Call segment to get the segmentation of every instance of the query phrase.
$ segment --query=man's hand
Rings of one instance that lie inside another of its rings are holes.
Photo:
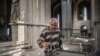
[[[42,47],[46,49],[47,47],[48,49],[48,42],[43,42],[42,45]]]

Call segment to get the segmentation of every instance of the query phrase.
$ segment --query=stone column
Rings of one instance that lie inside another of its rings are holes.
[[[36,12],[33,13],[33,9],[34,11],[35,7],[32,7],[36,5],[32,5],[37,3],[33,0],[26,0],[26,16],[25,20],[24,20],[26,25],[24,26],[25,28],[24,33],[25,31],[25,40],[28,44],[32,46],[33,44],[33,40],[32,42],[34,34],[33,33],[33,26],[28,25],[28,24],[32,24],[30,25],[34,24],[33,20],[34,22],[33,17],[35,15],[32,15]],[[35,16],[34,18],[36,19]],[[34,2],[34,3],[33,4],[33,2]],[[37,15],[37,14],[36,13],[36,15]]]
[[[45,0],[45,24],[48,24],[48,22],[51,17],[51,0]]]
[[[20,24],[24,24],[26,17],[26,4],[27,0],[20,0],[19,3],[20,4],[18,9],[17,7],[18,10],[19,8],[20,15],[19,13],[19,18],[16,19],[18,20],[14,23],[18,24],[16,29],[14,30],[17,30],[17,38],[16,45],[19,44],[20,44],[24,43],[25,39],[25,33],[24,35],[25,31],[24,29],[25,29],[24,25],[20,25]],[[22,49],[18,49],[18,52],[15,53],[11,56],[20,56],[22,54],[23,50]],[[15,33],[14,35],[16,35]],[[17,10],[17,12],[18,12],[18,11]],[[16,50],[17,52],[17,49]]]
[[[49,6],[51,5],[50,0],[33,0],[33,21],[34,23],[32,24],[43,25],[48,25],[48,20],[49,20],[51,15],[50,10],[51,7]],[[41,32],[44,28],[44,26],[41,26],[37,27],[39,26],[34,26],[33,29],[33,35],[34,33],[33,38],[33,46],[34,48],[38,48],[37,44],[37,40],[39,37]]]
[[[11,13],[11,17],[10,22],[13,23],[14,22],[15,23],[18,19],[19,21],[19,16],[20,18],[19,13],[19,1],[17,0],[12,0]],[[11,25],[12,29],[12,42],[14,42],[18,40],[18,26],[16,25]],[[16,8],[16,12],[15,10]],[[17,15],[16,16],[16,14],[17,14]],[[16,43],[15,42],[15,44],[16,44]]]
[[[96,44],[95,42],[96,45],[95,46],[96,48],[95,49],[97,56],[100,52],[100,0],[93,0],[94,4],[94,8],[95,14],[94,12],[95,17],[94,20],[95,26],[95,30],[94,28],[95,33],[94,33],[96,41],[95,40]]]
[[[27,0],[28,5],[27,8],[28,13],[27,11],[28,17],[26,21],[27,22],[32,24],[33,26],[24,27],[28,30],[27,31],[25,30],[27,33],[25,33],[27,37],[27,41],[29,41],[32,46],[34,50],[34,52],[33,50],[31,54],[31,52],[26,52],[27,54],[27,56],[36,55],[34,56],[39,56],[39,53],[41,56],[41,51],[44,51],[40,49],[37,43],[37,39],[39,38],[40,34],[44,27],[45,26],[38,26],[41,25],[47,25],[48,21],[49,18],[50,20],[50,13],[51,15],[50,10],[51,9],[50,6],[51,3],[49,2],[52,0]]]
[[[39,52],[35,53],[37,50],[35,49],[38,49],[39,48],[37,44],[37,40],[40,35],[41,31],[43,30],[44,26],[39,26],[40,25],[48,25],[48,20],[50,19],[51,15],[51,10],[50,12],[51,8],[50,5],[51,7],[51,2],[50,4],[51,0],[20,0],[20,19],[19,17],[20,21],[19,19],[16,23],[23,23],[20,25],[15,26],[17,27],[16,31],[17,31],[16,35],[17,34],[16,36],[18,41],[19,42],[15,44],[17,44],[21,42],[21,41],[25,41],[32,45],[33,46],[33,50],[34,48],[35,50],[32,54],[36,53],[34,54],[36,54]],[[21,52],[13,54],[13,56],[17,56],[15,55],[20,56],[20,54],[23,55],[25,54],[22,54],[23,50]],[[30,54],[26,54],[29,55],[30,55]],[[36,26],[37,24],[38,26]],[[14,34],[13,36],[15,36]],[[14,30],[13,31],[14,33]]]
[[[69,37],[71,35],[71,31],[70,30],[72,27],[72,13],[71,15],[72,11],[71,4],[71,0],[62,0],[62,30],[63,28],[66,29],[61,32],[66,36],[64,37]]]
[[[42,13],[40,11],[41,9],[39,5],[41,0],[33,0],[33,18],[32,16],[33,20],[33,24],[36,24],[37,25],[41,23],[41,17],[39,15]],[[38,49],[37,40],[39,36],[39,29],[40,31],[39,27],[35,26],[33,26],[33,36],[32,43],[33,41],[32,45],[33,43],[32,47],[33,45],[33,49]]]
[[[92,28],[95,20],[95,7],[94,0],[91,0],[91,16],[92,26]]]

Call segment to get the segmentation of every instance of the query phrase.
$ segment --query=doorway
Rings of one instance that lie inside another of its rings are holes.
[[[11,4],[12,0],[0,0],[0,8],[1,6],[0,11],[0,42],[11,41],[11,26],[9,25],[10,21],[11,8]]]
[[[58,28],[60,28],[61,30],[62,24],[62,11],[61,7],[62,9],[61,0],[51,0],[51,17],[56,17],[58,21]]]

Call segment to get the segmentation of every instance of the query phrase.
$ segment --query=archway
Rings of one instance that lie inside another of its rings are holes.
[[[62,9],[61,4],[61,0],[52,0],[51,3],[51,17],[56,17],[58,19],[59,23],[58,28],[61,28],[62,26],[62,11],[61,7]]]

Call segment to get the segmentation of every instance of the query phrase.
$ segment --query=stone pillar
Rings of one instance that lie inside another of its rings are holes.
[[[35,24],[34,20],[35,21],[37,22],[37,18],[36,18],[37,16],[37,11],[33,11],[36,9],[36,4],[35,6],[36,2],[35,0],[26,0],[27,4],[26,2],[26,16],[25,20],[24,20],[26,25],[24,26],[25,28],[24,32],[25,30],[25,40],[28,44],[32,46],[33,44],[33,39],[34,33],[33,35],[34,30],[33,32],[33,26],[30,26],[31,23],[31,25]],[[35,18],[36,20],[33,19],[33,16]],[[35,14],[35,15],[34,16],[34,14]],[[28,26],[28,24],[29,24],[29,25]]]
[[[10,21],[12,23],[15,22],[20,19],[19,18],[20,16],[19,16],[19,1],[18,0],[12,0],[12,6],[11,6],[11,18]],[[18,40],[18,26],[17,25],[11,25],[12,28],[12,42],[14,42]],[[16,11],[15,11],[16,8]],[[15,2],[17,2],[15,3]],[[16,13],[16,12],[18,12]],[[16,44],[16,43],[15,44]]]
[[[50,12],[51,8],[51,0],[19,0],[20,2],[20,16],[19,20],[16,21],[16,23],[22,23],[22,24],[15,26],[17,27],[16,30],[14,26],[13,28],[13,32],[14,34],[13,35],[14,37],[12,38],[16,39],[15,36],[18,38],[17,39],[18,43],[22,42],[20,41],[25,41],[29,43],[30,45],[31,43],[31,46],[36,50],[32,52],[33,55],[38,53],[39,52],[38,47],[39,48],[37,44],[37,39],[39,38],[40,34],[44,27],[45,26],[39,26],[40,25],[48,25],[48,20],[50,19],[51,15],[51,10]],[[21,52],[13,54],[13,56],[15,56],[18,55],[16,56],[24,55],[22,52],[24,51],[22,50]],[[29,51],[27,55],[29,55],[30,56]],[[34,52],[38,51],[37,53]],[[17,32],[14,31],[15,29],[16,31]],[[35,25],[39,25],[37,26]],[[17,35],[15,35],[16,33]]]
[[[100,51],[100,0],[93,0],[94,4],[94,9],[95,13],[94,14],[95,18],[94,19],[95,27],[94,31],[95,31],[94,35],[96,36],[94,36],[96,40],[95,43],[96,41],[95,45],[96,43],[95,48],[96,46],[95,50],[97,55],[99,55]]]
[[[25,56],[29,56],[33,55],[38,56],[40,54],[41,56],[40,52],[41,54],[41,51],[37,43],[37,39],[39,38],[41,32],[44,28],[44,26],[39,26],[40,25],[48,25],[48,20],[49,20],[51,15],[50,11],[51,7],[50,8],[51,4],[51,2],[50,4],[51,0],[27,0],[27,16],[26,14],[27,18],[25,21],[27,23],[29,23],[33,25],[34,26],[28,26],[30,25],[25,26],[25,30],[26,28],[25,33],[25,34],[27,37],[26,36],[26,41],[28,41],[32,46],[34,50],[34,51],[31,52],[33,53],[29,52],[25,52],[28,54]],[[38,26],[36,26],[37,24]]]
[[[48,24],[48,22],[51,17],[51,0],[45,0],[45,20],[46,18],[45,23]]]
[[[17,36],[16,46],[17,44],[21,44],[24,43],[25,40],[25,34],[24,33],[25,33],[25,28],[24,25],[20,25],[20,24],[24,24],[25,20],[27,17],[26,16],[27,13],[26,13],[26,2],[27,2],[27,0],[19,0],[19,3],[20,5],[19,5],[19,8],[16,9],[19,9],[19,11],[16,11],[20,13],[19,16],[18,16],[19,18],[14,18],[18,21],[14,22],[19,25],[16,25],[17,26],[17,28],[15,28],[15,30],[17,30],[17,32],[16,33],[17,33],[17,35],[16,34],[13,35],[14,36],[14,35]],[[22,49],[18,49],[18,52],[16,51],[16,53],[13,54],[12,56],[20,56],[22,53],[24,51]],[[13,30],[13,32],[12,33],[16,31]],[[17,15],[16,16],[17,17]],[[17,0],[16,0],[17,1]],[[14,28],[13,28],[14,29]]]
[[[100,21],[100,0],[96,0],[94,1],[95,5],[95,21]]]
[[[61,32],[66,36],[64,37],[69,37],[71,35],[71,31],[70,30],[72,27],[72,13],[71,15],[72,11],[71,4],[71,0],[62,0],[62,30],[63,28],[66,29]]]
[[[40,14],[42,14],[40,11],[41,9],[39,5],[41,0],[33,0],[33,24],[37,24],[37,25],[41,23],[41,20],[43,17],[40,17]],[[32,47],[33,45],[33,49],[38,49],[37,40],[39,36],[39,31],[40,31],[39,27],[35,26],[33,26],[33,36],[32,43],[33,41],[32,45],[33,43]],[[44,12],[43,15],[44,16]]]
[[[95,7],[94,0],[91,0],[91,16],[92,26],[92,28],[95,20]]]

